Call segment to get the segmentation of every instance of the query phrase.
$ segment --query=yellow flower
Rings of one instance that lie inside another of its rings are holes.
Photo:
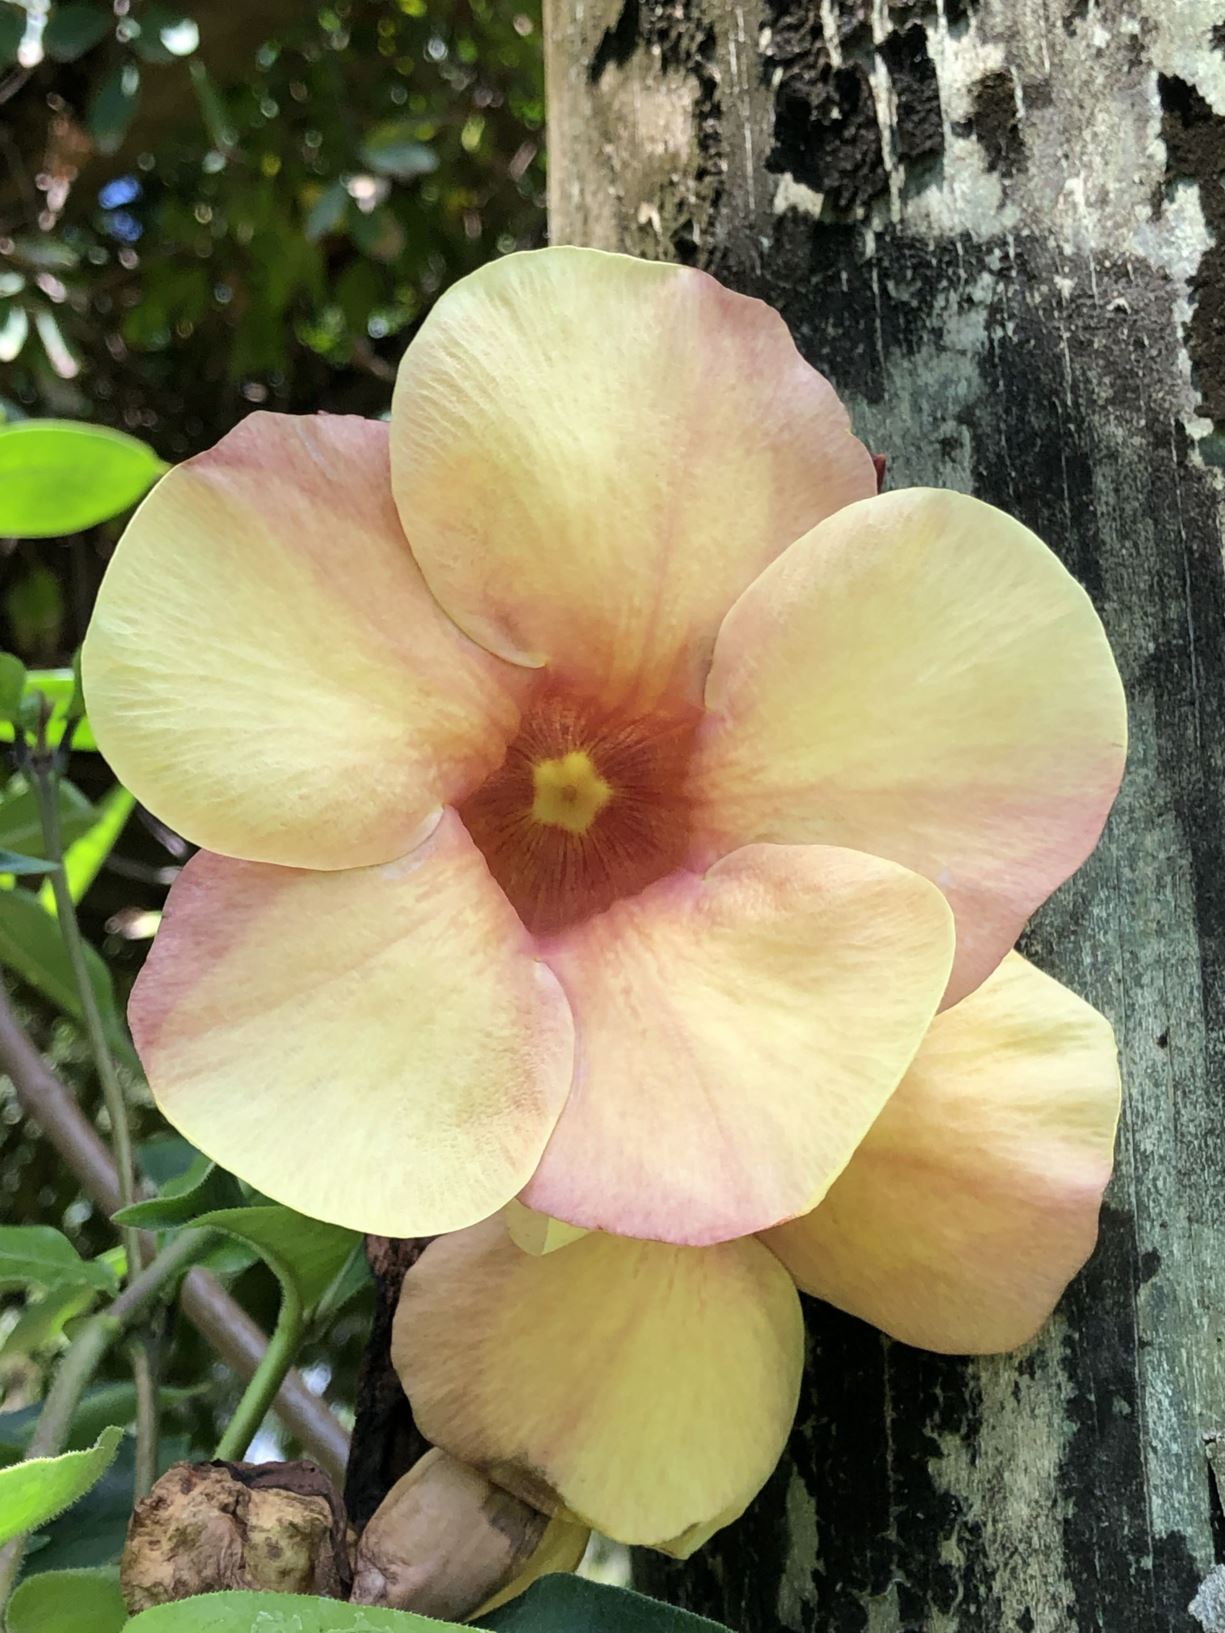
[[[472,1225],[515,1197],[574,1225],[690,1245],[717,1244],[808,1213],[822,1200],[887,1105],[939,1005],[972,991],[1004,957],[1028,914],[1093,848],[1121,775],[1126,719],[1106,636],[1084,592],[1027,529],[973,498],[920,489],[875,496],[875,471],[831,389],[798,355],[779,316],[697,271],[557,248],[488,265],[440,299],[402,360],[390,423],[254,414],[214,449],[167,474],[135,516],[109,568],[83,654],[90,719],[117,773],[156,814],[204,848],[179,879],[131,1008],[134,1033],[158,1104],[194,1143],[271,1196],[311,1214],[385,1235],[426,1235]]]

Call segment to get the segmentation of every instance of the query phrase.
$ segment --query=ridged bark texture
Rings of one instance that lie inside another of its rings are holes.
[[[1225,1629],[1225,1526],[1209,1438],[1225,1423],[1225,985],[1225,599],[1221,547],[1225,395],[1225,15],[1218,0],[574,0],[555,0],[548,21],[553,238],[697,263],[781,308],[809,359],[831,376],[894,485],[933,483],[971,491],[1019,516],[1049,541],[1088,588],[1108,624],[1129,692],[1134,740],[1125,790],[1099,853],[1032,925],[1025,950],[1114,1019],[1124,1056],[1127,1110],[1099,1248],[1043,1335],[1020,1355],[982,1360],[939,1359],[892,1344],[856,1321],[810,1306],[811,1357],[799,1424],[781,1469],[751,1512],[684,1568],[644,1561],[642,1582],[746,1633],[1167,1633]]]

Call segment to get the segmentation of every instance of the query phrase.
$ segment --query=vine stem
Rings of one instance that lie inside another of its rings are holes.
[[[89,973],[84,943],[64,863],[64,849],[59,814],[58,753],[47,748],[44,722],[30,767],[39,812],[47,860],[56,865],[49,877],[58,919],[80,1004],[90,1049],[108,1113],[112,1151],[119,1183],[121,1206],[130,1206],[136,1199],[135,1165],[124,1093]],[[141,1497],[153,1486],[158,1462],[159,1419],[154,1348],[148,1337],[135,1333],[128,1348],[136,1396],[136,1440],[135,1496]],[[128,1225],[119,1230],[126,1257],[125,1280],[130,1284],[141,1270],[142,1248],[140,1233]]]
[[[31,776],[39,809],[47,860],[56,865],[49,876],[59,923],[81,1007],[87,1038],[102,1090],[110,1125],[111,1142],[123,1208],[136,1201],[134,1159],[124,1095],[86,962],[85,946],[66,874],[58,802],[59,779],[52,757],[42,744],[31,758]],[[133,1227],[123,1227],[121,1234],[127,1257],[127,1275],[129,1280],[138,1273],[140,1265],[140,1236]]]
[[[24,1456],[28,1459],[60,1455],[67,1444],[75,1411],[98,1366],[113,1344],[141,1318],[150,1304],[180,1277],[207,1246],[211,1234],[206,1230],[185,1230],[134,1278],[107,1309],[85,1320],[57,1369]],[[15,1537],[0,1550],[0,1613],[7,1602],[20,1568],[29,1536]]]
[[[282,1297],[277,1322],[264,1355],[246,1387],[235,1411],[217,1447],[215,1455],[218,1460],[240,1460],[257,1432],[294,1360],[303,1336],[304,1314],[300,1297],[296,1289],[287,1281],[282,1284]]]

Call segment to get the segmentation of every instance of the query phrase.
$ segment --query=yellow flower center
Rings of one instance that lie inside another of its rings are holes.
[[[533,794],[531,817],[537,823],[561,828],[572,834],[583,834],[612,797],[612,789],[599,773],[586,751],[575,749],[560,757],[539,761],[532,766]]]

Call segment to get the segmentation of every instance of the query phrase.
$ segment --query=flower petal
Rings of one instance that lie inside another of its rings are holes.
[[[808,1291],[919,1347],[949,1353],[988,1353],[1013,1349],[1035,1334],[1094,1245],[1101,1195],[1110,1175],[1120,1092],[1114,1036],[1103,1015],[1013,953],[977,991],[937,1018],[908,1075],[820,1207],[763,1237]]]
[[[582,249],[560,247],[502,258],[460,282],[437,302],[401,363],[392,412],[392,480],[402,519],[427,580],[449,614],[490,651],[534,667],[547,662],[566,685],[595,690],[610,704],[648,707],[666,691],[697,700],[716,629],[737,595],[780,550],[841,505],[875,491],[875,471],[829,384],[802,361],[779,315],[761,303],[732,293],[700,271]]]
[[[454,813],[447,812],[430,838],[408,856],[379,868],[327,873],[274,868],[198,853],[172,889],[164,922],[132,997],[133,1034],[155,1098],[168,1119],[200,1149],[276,1200],[318,1218],[377,1234],[408,1237],[461,1228],[499,1208],[522,1187],[536,1164],[565,1096],[572,1060],[572,1023],[556,979],[532,957],[531,942]]]
[[[523,678],[470,643],[438,609],[413,561],[390,497],[386,425],[351,417],[295,417],[257,412],[210,450],[166,474],[136,514],[107,571],[84,647],[83,664],[91,724],[115,772],[159,817],[197,843],[228,855],[287,865],[336,868],[386,861],[406,851],[430,810],[470,789],[499,763],[519,718],[514,696]]]
[[[919,876],[873,857],[821,847],[755,846],[728,856],[703,878],[676,874],[541,947],[570,998],[577,1029],[575,1077],[569,1100],[523,1202],[566,1223],[683,1243],[704,1244],[750,1233],[812,1208],[844,1166],[901,1078],[936,1010],[952,957],[952,920],[941,893]]]
[[[506,1227],[512,1239],[523,1252],[538,1255],[556,1251],[587,1234],[585,1228],[572,1226],[530,1209],[517,1200],[511,1200],[503,1211]]]
[[[568,1574],[577,1571],[591,1538],[590,1529],[554,1515],[548,1523],[535,1552],[517,1577],[503,1589],[492,1597],[474,1613],[473,1620],[487,1615],[495,1609],[524,1593],[536,1581],[550,1574]]]
[[[659,1544],[724,1513],[729,1520],[742,1511],[776,1465],[794,1416],[802,1367],[803,1333],[798,1299],[783,1267],[752,1239],[701,1250],[592,1234],[558,1252],[537,1257],[520,1252],[499,1218],[432,1243],[405,1278],[392,1338],[392,1356],[424,1436],[547,1512],[560,1512],[625,1543]]]
[[[1102,626],[1086,594],[1042,543],[1022,525],[979,501],[951,492],[906,489],[848,507],[790,548],[742,597],[721,628],[706,693],[711,718],[701,731],[693,784],[707,856],[760,840],[846,845],[891,858],[939,883],[957,914],[958,954],[948,1002],[973,989],[1003,957],[1032,912],[1092,851],[1119,785],[1125,753],[1126,715],[1121,684]]]

